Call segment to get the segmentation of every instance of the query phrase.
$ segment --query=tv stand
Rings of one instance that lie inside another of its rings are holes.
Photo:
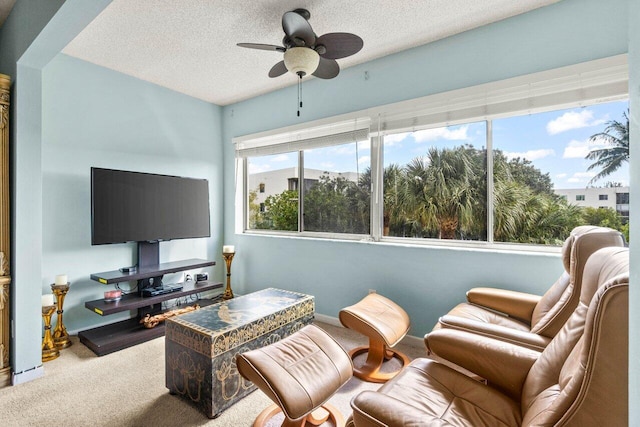
[[[124,295],[120,301],[114,302],[105,302],[103,298],[85,302],[85,307],[97,314],[104,316],[131,310],[138,310],[138,317],[83,331],[78,334],[81,342],[91,349],[96,355],[100,356],[114,352],[164,335],[164,324],[160,324],[153,328],[147,330],[138,321],[148,313],[156,314],[162,311],[161,306],[164,301],[198,293],[222,288],[224,284],[210,281],[198,282],[191,281],[177,284],[182,286],[182,290],[166,294],[162,294],[146,297],[142,296],[140,284],[151,278],[161,277],[166,274],[210,266],[214,266],[216,262],[200,259],[189,259],[180,261],[141,265],[134,271],[124,272],[117,270],[91,274],[91,279],[103,284],[113,284],[130,281],[138,281],[139,292]]]

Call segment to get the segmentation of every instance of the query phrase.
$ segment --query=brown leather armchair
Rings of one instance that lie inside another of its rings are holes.
[[[439,335],[454,334],[462,344],[476,348],[475,352],[464,353],[470,360],[453,360],[464,364],[480,366],[490,385],[484,384],[440,363],[425,358],[417,359],[377,391],[363,391],[352,400],[353,415],[349,423],[357,427],[450,425],[479,426],[626,426],[628,422],[628,308],[629,256],[627,248],[609,247],[595,252],[585,264],[582,290],[577,307],[563,327],[541,354],[521,346],[463,331],[443,329],[432,333],[435,338],[433,345],[437,348]]]
[[[562,258],[565,271],[543,296],[508,290],[491,288],[474,288],[467,292],[467,303],[461,303],[439,319],[434,329],[448,328],[466,331],[515,343],[541,352],[562,327],[577,305],[580,293],[584,264],[592,253],[601,248],[611,246],[621,247],[625,245],[624,239],[620,232],[608,228],[592,226],[579,226],[574,229],[564,243],[562,250]],[[425,335],[425,343],[430,352],[429,345]]]

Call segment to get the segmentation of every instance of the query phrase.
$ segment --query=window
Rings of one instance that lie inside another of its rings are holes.
[[[317,129],[297,132],[274,144],[257,144],[236,152],[244,160],[247,172],[246,187],[246,230],[269,230],[291,232],[338,233],[343,234],[370,235],[371,191],[371,145],[369,135],[369,119],[364,124],[353,121],[337,126],[331,126],[323,132]]]
[[[298,216],[298,189],[290,189],[289,181],[292,177],[297,176],[297,153],[290,152],[274,155],[258,156],[247,159],[248,177],[247,181],[248,205],[248,229],[279,230],[288,231],[297,230]],[[269,183],[268,192],[265,183]]]
[[[304,174],[305,178],[304,197],[304,231],[358,234],[370,234],[370,144],[368,140],[361,143],[357,142],[341,145],[308,150],[304,150]]]
[[[285,131],[235,138],[237,158],[242,159],[245,177],[243,230],[267,230],[313,235],[366,237],[370,240],[457,241],[476,247],[494,243],[560,245],[574,227],[582,224],[605,225],[621,228],[628,217],[628,166],[625,162],[613,173],[604,178],[597,155],[608,147],[607,134],[613,121],[624,121],[627,112],[628,68],[625,61],[617,57],[575,66],[449,92],[368,110],[364,119],[343,118],[329,125],[330,119],[319,120],[320,125],[295,125]],[[618,188],[615,208],[599,206],[614,192],[603,188]],[[265,192],[254,191],[258,182],[265,183]]]
[[[486,122],[480,122],[384,135],[383,212],[383,236],[453,239],[462,240],[486,240]]]
[[[616,196],[616,204],[629,204],[629,194],[628,192],[626,193],[617,193]]]

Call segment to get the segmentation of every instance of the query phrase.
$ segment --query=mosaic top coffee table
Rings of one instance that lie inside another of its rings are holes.
[[[235,363],[236,354],[270,344],[292,334],[314,320],[314,296],[272,288],[270,288],[211,305],[167,320],[165,336],[165,360],[166,386],[172,394],[178,395],[193,403],[210,418],[216,418],[226,409],[256,388],[253,384],[240,376]]]

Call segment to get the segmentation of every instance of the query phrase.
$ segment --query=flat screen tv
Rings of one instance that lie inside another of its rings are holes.
[[[130,242],[156,242],[176,239],[210,237],[209,193],[207,180],[165,175],[99,168],[92,167],[91,172],[91,227],[92,245],[97,245]]]

